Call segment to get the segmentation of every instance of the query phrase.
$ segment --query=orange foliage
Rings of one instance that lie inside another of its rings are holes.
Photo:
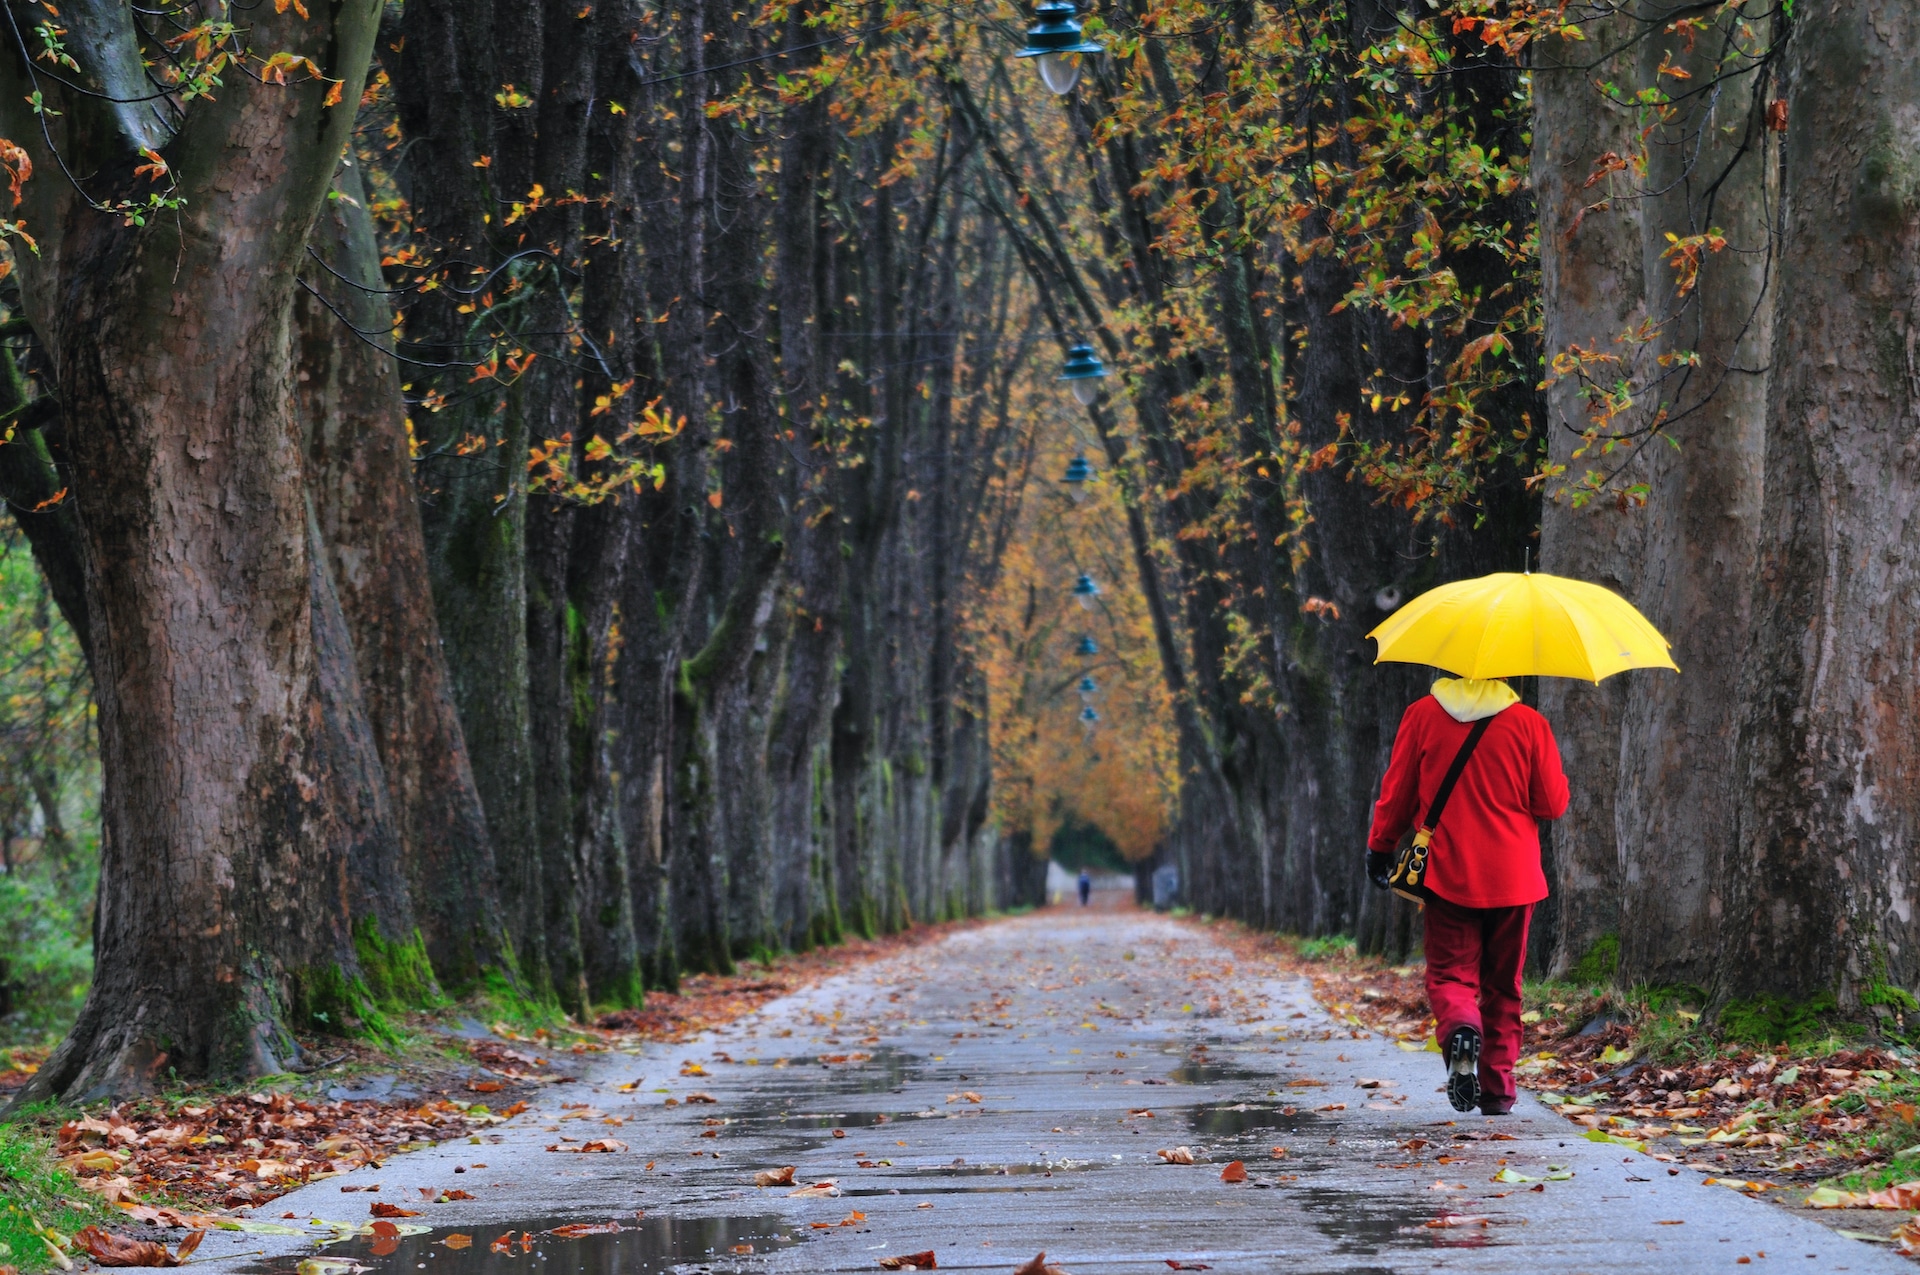
[[[972,653],[988,676],[997,814],[1006,833],[1030,832],[1035,848],[1044,847],[1065,818],[1073,815],[1105,832],[1130,860],[1152,853],[1167,824],[1177,791],[1176,745],[1171,701],[1163,678],[1149,614],[1139,589],[1118,491],[1081,410],[1055,380],[1050,362],[1035,369],[1021,389],[1036,439],[1034,472],[1028,479],[996,586],[971,618]],[[1098,475],[1075,505],[1059,478],[1075,454],[1084,452]],[[1083,610],[1070,591],[1082,571],[1093,576],[1101,591],[1092,608]],[[1100,719],[1090,731],[1082,720],[1081,677],[1091,675],[1099,686],[1090,700]],[[1093,637],[1100,651],[1089,658],[1077,650],[1083,635]]]

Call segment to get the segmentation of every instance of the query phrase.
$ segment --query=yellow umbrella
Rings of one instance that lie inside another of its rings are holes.
[[[1627,601],[1608,589],[1581,581],[1544,574],[1499,573],[1436,587],[1407,603],[1368,635],[1380,643],[1377,660],[1431,665],[1470,679],[1531,675],[1559,676],[1595,681],[1629,668],[1658,667],[1679,671],[1668,654],[1670,643]]]

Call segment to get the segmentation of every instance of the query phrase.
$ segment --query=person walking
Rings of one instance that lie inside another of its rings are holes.
[[[1089,904],[1092,885],[1091,877],[1087,868],[1083,867],[1078,874],[1077,883],[1078,894],[1080,905],[1084,907]]]
[[[1522,978],[1531,912],[1549,894],[1541,862],[1538,819],[1557,819],[1566,812],[1570,793],[1551,726],[1501,679],[1444,678],[1404,712],[1368,836],[1367,875],[1380,888],[1388,888],[1397,846],[1417,821],[1431,834],[1422,886],[1426,988],[1448,1077],[1447,1092],[1453,1109],[1499,1115],[1510,1112],[1517,1096],[1513,1071],[1521,1050]]]

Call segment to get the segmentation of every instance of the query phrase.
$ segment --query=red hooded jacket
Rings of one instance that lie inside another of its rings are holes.
[[[1569,789],[1551,727],[1537,711],[1517,702],[1496,714],[1458,780],[1432,840],[1427,884],[1435,894],[1459,906],[1481,908],[1537,903],[1549,894],[1541,863],[1538,819],[1558,819],[1568,807]],[[1472,725],[1455,720],[1431,694],[1412,704],[1403,715],[1374,814],[1368,849],[1378,852],[1392,852],[1403,833],[1424,817],[1445,774]]]

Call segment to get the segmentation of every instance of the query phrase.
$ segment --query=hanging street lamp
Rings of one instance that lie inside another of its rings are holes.
[[[1084,39],[1076,5],[1070,0],[1041,0],[1034,11],[1038,23],[1027,32],[1026,45],[1016,56],[1020,58],[1036,58],[1038,71],[1045,86],[1055,95],[1063,95],[1071,91],[1080,76],[1082,56],[1102,53],[1105,46]]]
[[[1091,611],[1100,592],[1099,587],[1090,574],[1082,572],[1079,576],[1072,590],[1073,595],[1083,609]]]
[[[1078,691],[1083,701],[1090,705],[1092,699],[1098,690],[1098,686],[1094,678],[1090,675],[1085,675],[1078,684]]]
[[[1083,406],[1091,405],[1099,393],[1101,380],[1110,374],[1091,344],[1079,344],[1070,348],[1060,379],[1068,382],[1076,400]]]
[[[1090,733],[1100,720],[1100,715],[1094,708],[1088,706],[1083,709],[1079,715],[1080,720],[1085,724]]]
[[[1081,503],[1085,497],[1085,487],[1093,475],[1093,470],[1083,454],[1077,454],[1069,463],[1065,473],[1060,481],[1068,486],[1068,494],[1075,504]]]
[[[1083,635],[1077,646],[1077,653],[1083,657],[1093,657],[1099,653],[1098,645],[1090,635]]]

